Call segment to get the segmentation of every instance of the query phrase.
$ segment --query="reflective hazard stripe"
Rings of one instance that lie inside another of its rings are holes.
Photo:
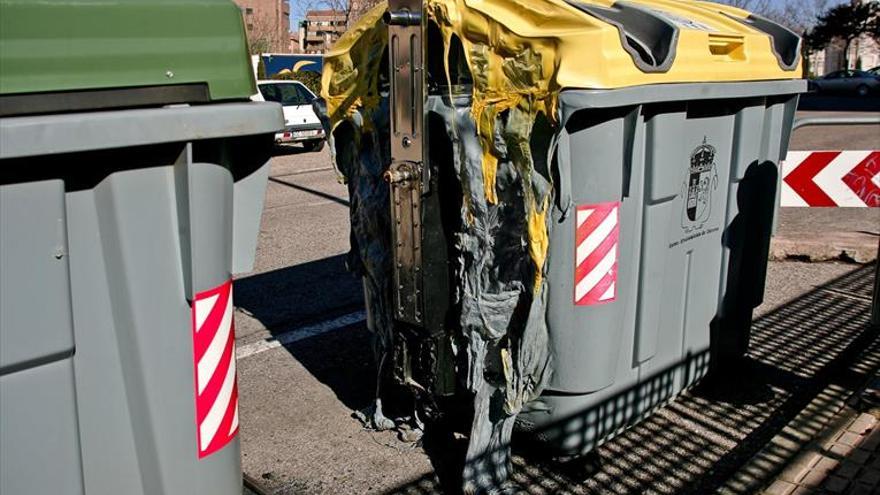
[[[203,458],[223,448],[238,432],[238,406],[233,315],[232,282],[228,281],[217,288],[197,294],[192,306],[192,320],[194,387],[196,409],[197,443],[198,458]]]
[[[576,231],[574,301],[576,305],[585,306],[609,303],[615,301],[617,296],[617,279],[619,248],[619,201],[593,205],[584,205],[576,207]]]

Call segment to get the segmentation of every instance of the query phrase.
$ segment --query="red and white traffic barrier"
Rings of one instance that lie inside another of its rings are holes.
[[[791,151],[782,165],[783,176],[781,198],[781,207],[880,207],[880,151]]]
[[[233,315],[232,282],[228,281],[214,289],[197,294],[192,306],[192,323],[194,354],[194,367],[198,457],[203,458],[219,450],[229,443],[238,433],[238,409],[235,346]]]

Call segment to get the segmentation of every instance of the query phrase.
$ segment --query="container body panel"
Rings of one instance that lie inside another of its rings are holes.
[[[59,180],[43,180],[26,183],[0,185],[0,333],[0,493],[83,493],[83,485],[72,358],[74,349],[64,184]],[[45,465],[54,467],[51,476],[46,476]]]
[[[44,493],[62,493],[74,495],[85,493],[81,468],[81,461],[72,358],[68,357],[63,359],[0,376],[0,493],[9,494]]]
[[[186,493],[200,495],[241,494],[231,283],[233,269],[252,265],[273,137],[264,131],[281,123],[281,113],[256,104],[233,108],[240,120],[227,121],[220,137],[144,144],[133,130],[173,120],[191,130],[213,110],[202,107],[196,116],[186,109],[140,113],[135,123],[127,111],[101,117],[116,124],[119,139],[131,135],[131,145],[46,155],[39,149],[19,148],[14,157],[0,160],[3,246],[3,343],[11,342],[2,369],[3,493],[62,493],[117,494]],[[46,134],[56,133],[66,120],[50,116],[1,119],[4,141],[24,126]],[[210,340],[199,340],[208,320],[195,301],[219,301],[218,288],[229,291],[217,314],[225,314]],[[17,464],[35,466],[52,476],[37,476]],[[50,456],[40,444],[57,447]],[[57,482],[65,489],[44,489]],[[70,114],[68,121],[86,118]],[[18,292],[5,290],[14,283]]]
[[[701,99],[683,94],[680,102],[651,103],[641,99],[616,109],[583,107],[560,109],[569,118],[559,139],[558,158],[571,172],[559,182],[571,181],[572,212],[557,215],[550,245],[548,324],[554,353],[554,378],[541,400],[548,407],[521,414],[519,421],[562,455],[580,454],[594,448],[705,375],[711,363],[732,363],[746,352],[752,311],[762,302],[767,254],[776,210],[780,159],[786,149],[797,93],[732,99]],[[620,201],[619,245],[615,300],[602,304],[579,305],[571,293],[577,280],[579,205]]]
[[[0,334],[0,376],[15,369],[31,367],[34,363],[72,353],[74,346],[71,317],[69,268],[63,182],[59,180],[45,180],[22,184],[0,185],[0,271],[4,275],[0,279],[0,326],[4,329]]]
[[[239,449],[236,442],[202,460],[197,455],[191,311],[185,280],[195,280],[196,292],[219,285],[230,278],[232,234],[232,177],[222,165],[190,164],[204,196],[191,202],[186,224],[199,225],[199,229],[181,229],[180,210],[188,203],[179,196],[173,168],[186,165],[183,161],[150,168],[113,174],[91,190],[71,199],[72,229],[77,234],[72,249],[83,257],[74,280],[76,326],[79,342],[76,358],[77,382],[81,403],[85,481],[90,493],[234,493],[240,483]],[[189,146],[180,145],[181,156],[186,156]],[[190,237],[192,242],[181,242],[181,237]],[[107,373],[107,366],[120,374]],[[192,246],[189,254],[180,248]]]

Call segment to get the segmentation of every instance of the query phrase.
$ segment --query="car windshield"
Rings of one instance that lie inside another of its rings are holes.
[[[296,83],[278,83],[276,84],[263,84],[259,85],[259,89],[264,99],[271,102],[277,102],[284,106],[309,105],[314,100],[314,96],[304,87]]]

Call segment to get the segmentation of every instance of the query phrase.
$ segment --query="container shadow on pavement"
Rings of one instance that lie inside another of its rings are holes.
[[[670,403],[671,383],[684,373],[702,374],[707,365],[707,354],[691,356],[563,423],[602,433],[621,432],[582,459],[562,464],[546,461],[526,439],[514,439],[514,472],[509,492],[542,494],[557,493],[754,493],[771,481],[824,426],[840,406],[840,400],[826,397],[823,391],[830,385],[848,392],[856,391],[880,366],[880,345],[876,332],[869,330],[870,296],[873,285],[874,265],[865,265],[794,300],[754,321],[748,354],[734,376],[704,379]],[[432,456],[439,475],[428,474],[390,492],[411,494],[456,493],[461,480],[447,474],[460,472],[460,467],[444,468],[443,463],[459,446],[450,441],[427,442],[426,449]],[[757,463],[753,458],[770,444],[769,452]],[[491,465],[492,452],[474,465]],[[792,436],[787,442],[770,442],[781,434]]]
[[[361,280],[347,271],[345,265],[345,254],[237,279],[234,283],[236,306],[254,317],[275,337],[318,322],[323,322],[364,308]],[[342,403],[352,409],[362,408],[372,400],[375,388],[375,366],[371,349],[370,335],[362,323],[359,328],[353,325],[303,340],[285,347],[315,378],[332,389]]]
[[[303,146],[299,145],[294,146],[292,145],[276,145],[273,149],[272,156],[286,156],[303,154],[313,152],[310,150],[306,150]]]
[[[295,327],[334,317],[363,308],[363,293],[360,279],[349,273],[345,265],[346,254],[322,259],[236,279],[234,285],[236,306],[253,316],[273,335],[289,331]]]
[[[320,197],[327,200],[334,202],[346,207],[350,207],[350,202],[331,194],[329,194],[310,188],[281,179],[274,177],[270,177],[269,181]]]

